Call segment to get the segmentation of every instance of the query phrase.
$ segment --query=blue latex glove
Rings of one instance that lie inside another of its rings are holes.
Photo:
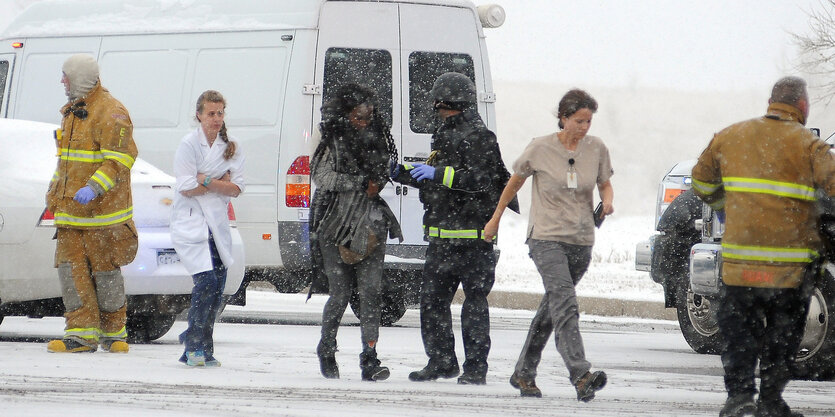
[[[717,210],[716,213],[717,218],[721,224],[724,224],[725,222],[725,214],[724,210]]]
[[[85,186],[77,191],[73,199],[84,206],[96,197],[96,192],[89,186]]]
[[[401,170],[401,166],[395,161],[390,159],[389,168],[390,179],[394,179],[399,175]]]
[[[415,179],[419,181],[429,179],[434,179],[435,173],[435,168],[432,166],[424,164],[415,164],[415,167],[410,171],[410,175]]]

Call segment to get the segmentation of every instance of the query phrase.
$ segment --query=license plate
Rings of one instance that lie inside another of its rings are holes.
[[[167,265],[176,264],[181,261],[179,256],[174,249],[167,249],[165,250],[158,250],[157,259],[159,265]]]

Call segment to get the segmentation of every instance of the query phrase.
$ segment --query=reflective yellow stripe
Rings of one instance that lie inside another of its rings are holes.
[[[704,182],[698,180],[692,177],[692,184],[693,188],[703,194],[708,195],[712,194],[717,191],[722,184],[716,184]]]
[[[65,336],[72,336],[80,338],[86,340],[98,341],[100,332],[98,328],[72,328],[65,331]]]
[[[447,188],[452,188],[452,185],[455,172],[454,168],[450,166],[446,166],[448,167],[445,167],[444,175],[442,183],[443,185],[449,187]]]
[[[98,171],[90,178],[94,181],[101,185],[105,192],[109,190],[115,185],[112,179],[104,173],[100,171]]]
[[[724,209],[725,203],[726,201],[724,197],[723,198],[719,200],[712,203],[709,203],[709,206],[714,210],[720,210]]]
[[[60,159],[70,161],[92,163],[99,163],[104,161],[104,157],[101,152],[97,151],[90,151],[78,150],[66,148],[61,148]]]
[[[724,258],[745,260],[771,262],[809,263],[820,255],[812,249],[800,248],[769,247],[757,246],[749,246],[726,243],[722,242],[722,246],[723,250],[722,255]]]
[[[733,177],[724,177],[723,180],[726,191],[740,192],[759,193],[810,201],[816,200],[814,188],[805,185],[794,183],[777,181],[755,178]]]
[[[120,223],[132,218],[132,207],[113,213],[104,215],[100,215],[92,217],[79,217],[60,212],[55,214],[55,219],[54,224],[57,226],[61,225],[87,227],[100,227]]]
[[[404,169],[406,170],[410,170],[414,169],[414,166],[410,164],[403,164]]]
[[[448,229],[443,229],[436,227],[428,227],[428,237],[435,237],[447,239],[479,239],[483,234],[483,230],[471,229],[454,230]],[[427,225],[423,227],[427,230]]]
[[[110,150],[102,150],[102,154],[104,155],[104,159],[114,160],[124,165],[129,169],[131,169],[136,160],[128,154],[118,152]]]
[[[127,338],[127,333],[126,328],[124,325],[121,329],[115,332],[111,333],[106,332],[102,332],[102,337],[109,338],[116,338],[123,339]]]

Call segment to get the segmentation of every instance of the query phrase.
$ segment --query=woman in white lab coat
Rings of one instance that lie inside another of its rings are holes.
[[[213,89],[201,94],[197,101],[196,117],[201,125],[182,139],[175,156],[174,169],[177,187],[171,219],[171,234],[174,247],[194,281],[187,330],[180,335],[180,342],[185,344],[185,351],[179,360],[190,366],[220,366],[220,362],[214,358],[212,337],[214,321],[222,302],[222,294],[225,286],[227,269],[233,263],[231,235],[227,212],[227,207],[232,197],[237,197],[244,189],[243,170],[244,158],[237,144],[228,137],[224,120],[226,103],[222,95]]]

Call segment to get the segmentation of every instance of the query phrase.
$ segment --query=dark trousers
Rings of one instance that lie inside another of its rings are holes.
[[[489,314],[487,297],[494,283],[495,277],[496,256],[492,245],[479,240],[462,244],[453,244],[432,240],[427,248],[420,302],[421,335],[430,365],[445,368],[458,365],[454,348],[455,344],[450,306],[460,283],[466,296],[462,306],[461,320],[462,334],[466,360],[463,367],[465,373],[486,375],[488,367],[487,359],[491,344]]]
[[[360,317],[361,339],[363,348],[367,347],[374,348],[378,340],[381,312],[381,293],[383,268],[385,253],[385,244],[378,244],[365,259],[353,265],[344,263],[336,245],[320,241],[320,245],[324,268],[329,284],[329,297],[323,309],[321,335],[318,351],[322,354],[333,355],[337,347],[337,333],[343,316],[349,303],[352,293],[352,282],[356,280],[360,303]]]
[[[203,351],[207,359],[213,358],[213,329],[217,314],[222,304],[222,295],[226,284],[227,270],[218,253],[214,240],[210,236],[209,245],[212,258],[213,270],[201,272],[192,276],[194,284],[191,299],[191,304],[188,314],[188,328],[179,337],[180,342],[185,344],[185,351]]]
[[[590,265],[592,247],[567,244],[561,242],[530,239],[528,243],[530,248],[530,254],[543,280],[545,293],[530,327],[528,334],[515,368],[516,373],[526,379],[535,379],[542,352],[553,332],[557,349],[569,372],[569,378],[572,383],[576,383],[591,368],[591,364],[586,360],[583,342],[579,328],[579,312],[575,288]]]
[[[760,361],[760,398],[764,400],[777,400],[791,377],[789,366],[798,348],[803,335],[809,300],[800,289],[775,289],[728,286],[720,304],[717,314],[719,329],[726,344],[721,355],[725,375],[724,379],[728,396],[757,393],[754,378],[755,368],[758,357]]]

